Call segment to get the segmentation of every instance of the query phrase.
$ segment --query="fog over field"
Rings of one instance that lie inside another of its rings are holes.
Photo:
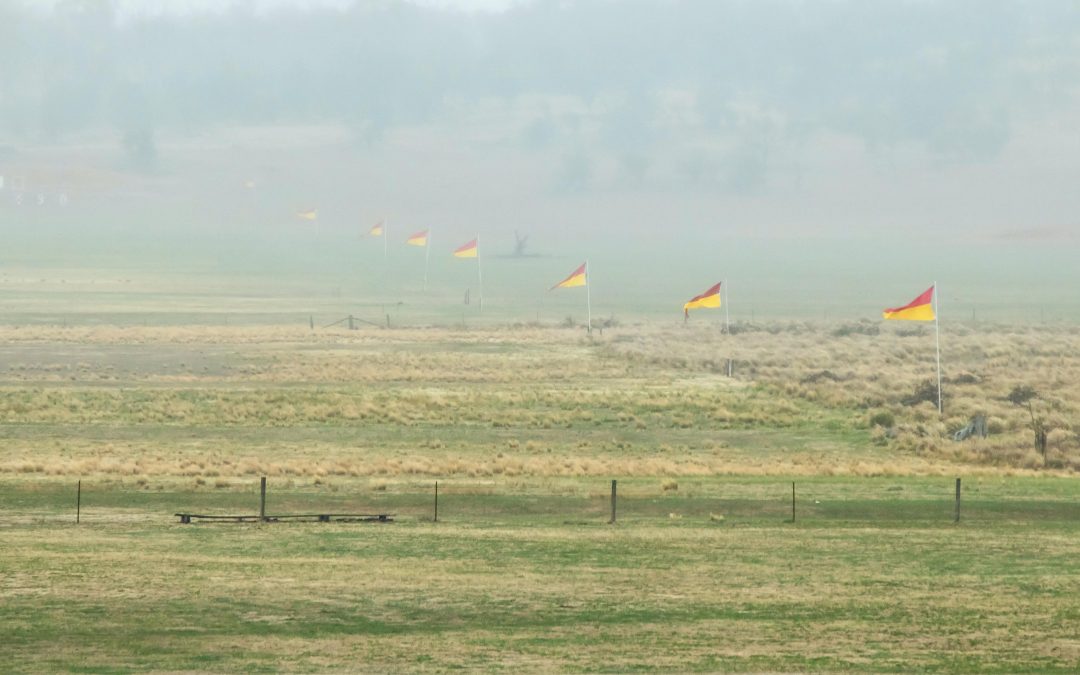
[[[0,671],[23,672],[1079,672],[1080,628],[1080,2],[1074,0],[0,0]]]
[[[200,316],[369,312],[378,318],[389,304],[408,321],[460,320],[464,291],[474,292],[474,268],[448,252],[480,232],[485,268],[486,316],[493,320],[584,319],[578,292],[545,292],[587,257],[591,261],[595,314],[681,320],[681,303],[723,277],[730,281],[733,318],[870,318],[941,281],[942,320],[1080,320],[1074,261],[1080,247],[1080,134],[1080,9],[1072,2],[794,2],[491,0],[249,2],[68,0],[52,2],[0,1],[0,311],[14,321],[83,314],[111,320],[180,308]],[[423,251],[402,245],[406,234],[432,228],[430,292],[422,293]],[[390,219],[389,263],[379,241],[360,237],[380,218]],[[529,236],[529,258],[510,259],[516,231]],[[295,212],[317,207],[318,223],[299,221]]]

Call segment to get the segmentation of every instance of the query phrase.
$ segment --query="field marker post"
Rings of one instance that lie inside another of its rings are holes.
[[[265,476],[260,479],[260,508],[259,513],[260,517],[260,521],[266,521],[266,515],[265,507],[266,497],[266,478]]]
[[[483,307],[483,291],[482,272],[481,257],[479,247],[480,234],[478,232],[476,237],[477,249],[477,266],[478,278],[479,300],[478,310],[482,315]]]
[[[610,502],[611,514],[609,524],[614,524],[616,521],[617,488],[617,480],[613,479],[611,482],[611,493]]]
[[[955,485],[955,508],[954,523],[960,523],[961,494],[961,478],[957,477]]]
[[[76,523],[79,524],[81,515],[81,478],[77,483],[77,504]]]
[[[434,517],[433,522],[438,522],[438,481],[435,481],[434,502]]]
[[[428,294],[428,268],[431,267],[431,228],[428,228],[427,236],[423,242],[423,292]]]
[[[585,282],[587,298],[587,333],[591,336],[592,329],[591,320],[591,272],[588,261],[587,259],[585,262]]]
[[[940,336],[939,303],[938,283],[934,280],[933,287],[933,306],[935,333],[936,359],[937,365],[937,400],[939,416],[943,414],[942,373],[941,359]]]
[[[792,502],[791,506],[792,510],[792,523],[794,523],[796,519],[796,490],[795,483],[793,480],[792,485]]]
[[[730,325],[729,302],[728,280],[725,278],[722,285],[723,291],[724,322],[724,334],[730,334]]]

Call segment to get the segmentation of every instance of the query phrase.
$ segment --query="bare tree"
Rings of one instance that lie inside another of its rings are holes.
[[[516,239],[513,256],[516,257],[526,257],[526,248],[528,240],[528,235],[521,235],[516,229],[514,233]]]

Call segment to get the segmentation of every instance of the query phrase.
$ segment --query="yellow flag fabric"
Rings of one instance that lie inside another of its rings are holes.
[[[409,237],[406,242],[408,245],[419,246],[425,246],[427,245],[429,230],[423,230],[425,231],[417,232]]]
[[[454,256],[460,258],[474,258],[478,257],[478,243],[477,239],[474,239],[469,242],[452,251]]]
[[[317,209],[311,209],[307,210],[303,210],[296,213],[297,217],[303,220],[313,221],[317,219]]]
[[[883,311],[883,319],[890,320],[934,321],[936,317],[933,304],[933,295],[936,287],[932,286],[910,303],[902,307],[887,309]]]
[[[586,265],[584,263],[565,279],[552,287],[551,291],[556,288],[565,288],[585,286],[587,283],[587,274]]]
[[[708,308],[717,308],[721,307],[721,299],[720,292],[721,284],[717,283],[701,294],[696,296],[684,304],[684,313],[688,314],[689,309]]]

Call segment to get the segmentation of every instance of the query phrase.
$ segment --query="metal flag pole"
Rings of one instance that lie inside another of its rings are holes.
[[[480,235],[478,233],[476,237],[477,265],[478,277],[479,299],[478,307],[481,314],[483,310],[483,292],[482,277],[481,254],[479,246]]]
[[[729,297],[728,290],[728,281],[725,277],[723,281],[724,301],[723,300],[725,319],[725,333],[730,333]]]
[[[381,220],[382,226],[382,236],[384,243],[384,259],[382,272],[380,276],[380,289],[385,296],[389,286],[388,278],[389,274],[388,249],[389,233],[389,219],[385,218]]]
[[[591,334],[591,287],[589,262],[586,259],[585,264],[585,277],[587,293],[587,332]]]
[[[424,287],[424,292],[426,292],[428,288],[428,277],[430,253],[431,246],[430,245],[431,232],[429,227],[425,240],[425,264]]]
[[[935,328],[936,355],[937,363],[937,382],[938,404],[939,415],[943,414],[942,375],[940,337],[939,308],[939,292],[936,280],[933,285],[933,296],[934,306]]]

